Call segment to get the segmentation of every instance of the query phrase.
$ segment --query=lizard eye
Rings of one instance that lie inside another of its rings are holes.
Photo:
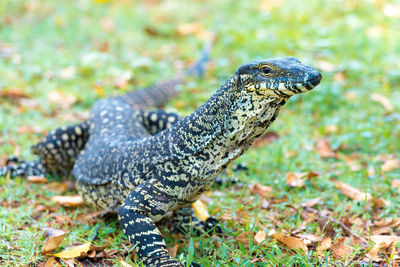
[[[267,67],[263,67],[262,69],[262,73],[265,74],[270,74],[271,73],[271,69]]]

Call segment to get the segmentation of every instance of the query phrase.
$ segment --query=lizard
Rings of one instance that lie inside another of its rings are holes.
[[[308,91],[318,85],[322,77],[316,69],[303,64],[296,58],[290,57],[255,61],[242,65],[208,101],[191,114],[152,136],[143,124],[139,111],[134,109],[122,99],[114,98],[100,100],[92,107],[88,139],[84,148],[78,155],[72,172],[76,179],[77,189],[87,203],[102,209],[115,207],[122,228],[146,266],[184,266],[181,262],[169,256],[164,240],[155,224],[169,211],[173,211],[174,215],[195,220],[190,206],[213,182],[216,176],[249,148],[256,138],[262,135],[278,115],[280,109],[292,95]]]
[[[211,98],[192,113],[164,130],[151,136],[141,123],[139,114],[123,101],[116,99],[106,99],[98,101],[91,110],[90,136],[84,149],[79,155],[73,168],[77,189],[87,203],[102,209],[116,206],[120,225],[146,266],[184,266],[181,262],[169,256],[165,243],[156,224],[168,211],[173,211],[175,216],[195,219],[190,205],[196,201],[204,191],[208,190],[217,175],[249,148],[256,138],[263,134],[278,115],[280,109],[292,95],[308,91],[318,85],[322,77],[320,73],[312,67],[303,64],[293,57],[255,61],[242,65]]]
[[[22,161],[16,157],[10,157],[6,162],[6,166],[0,168],[0,177],[9,173],[11,177],[22,176],[44,176],[47,174],[56,174],[68,176],[71,171],[77,156],[84,147],[89,136],[90,121],[83,121],[83,122],[61,127],[51,131],[38,143],[31,147],[33,153],[40,157],[32,161]],[[148,132],[153,135],[163,130],[173,124],[182,117],[175,112],[158,109],[149,111],[145,110],[150,107],[155,108],[159,108],[163,106],[167,100],[175,96],[179,91],[187,76],[194,76],[203,77],[205,69],[205,64],[209,61],[213,40],[205,43],[200,58],[192,66],[183,73],[180,73],[171,79],[159,82],[147,88],[132,91],[120,96],[112,98],[120,99],[128,103],[134,109],[139,111],[142,123]]]

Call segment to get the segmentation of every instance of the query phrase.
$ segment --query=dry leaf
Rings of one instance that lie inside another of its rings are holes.
[[[332,124],[331,125],[327,125],[325,128],[325,133],[328,134],[336,133],[340,130],[339,129],[338,125]]]
[[[68,108],[69,107],[76,102],[76,98],[74,95],[70,94],[65,94],[59,91],[53,90],[48,93],[47,97],[50,103],[57,104],[63,106],[64,108]]]
[[[353,158],[343,154],[341,156],[346,162],[350,168],[351,171],[358,171],[362,168],[361,167]]]
[[[45,235],[49,237],[45,240],[43,247],[41,251],[42,254],[47,254],[50,252],[54,251],[62,242],[67,232],[66,232],[62,230],[51,228],[42,228],[43,231],[45,231]]]
[[[179,246],[177,243],[176,245],[175,245],[166,249],[168,250],[170,256],[175,258],[176,257]]]
[[[260,184],[254,184],[249,187],[251,194],[256,194],[262,196],[262,197],[266,197],[271,193],[272,189],[273,188],[269,186],[265,186]]]
[[[391,187],[392,186],[394,188],[398,189],[400,194],[400,179],[395,179],[393,180],[392,181]]]
[[[366,255],[367,258],[371,260],[376,261],[378,262],[384,260],[379,256],[379,252],[381,249],[385,249],[389,247],[390,245],[391,244],[387,244],[383,242],[382,243],[378,243],[374,245]]]
[[[303,240],[303,241],[307,246],[320,241],[320,239],[317,235],[308,233],[300,233],[302,234],[297,234],[296,237],[297,237]]]
[[[400,225],[400,218],[387,218],[385,219],[377,220],[374,222],[375,226],[382,227],[386,226],[395,227]]]
[[[382,198],[374,198],[372,202],[373,202],[373,205],[374,209],[380,209],[386,206],[389,206],[390,204],[390,202]]]
[[[349,91],[345,93],[345,95],[346,99],[352,101],[356,99],[357,97],[357,93],[353,91]]]
[[[102,210],[101,210],[91,213],[78,214],[76,217],[76,221],[86,221],[90,220],[99,216],[105,211]]]
[[[349,185],[339,181],[335,181],[335,187],[341,191],[341,193],[350,198],[354,200],[359,201],[371,200],[373,199],[371,194],[363,192]]]
[[[106,32],[110,33],[115,31],[116,28],[115,21],[111,18],[106,17],[101,19],[100,24],[101,28]]]
[[[122,267],[133,267],[133,266],[123,260],[124,259],[118,258],[118,261]]]
[[[210,216],[208,212],[207,207],[201,200],[198,200],[192,204],[192,209],[193,207],[194,212],[198,219],[202,221],[206,221]]]
[[[321,60],[317,62],[317,67],[323,71],[326,72],[332,72],[336,70],[337,68],[338,67],[333,64],[329,62],[324,60]]]
[[[62,265],[58,263],[54,257],[52,257],[48,259],[45,265],[45,267],[62,267]]]
[[[375,235],[390,234],[392,229],[392,227],[390,226],[383,226],[385,227],[377,226],[374,226],[370,227],[370,233],[371,235]]]
[[[62,206],[69,207],[76,207],[81,205],[85,202],[84,201],[82,197],[78,195],[73,195],[75,196],[55,196],[51,197],[51,201],[61,204]]]
[[[319,203],[322,199],[321,197],[316,197],[318,198],[315,198],[301,204],[302,207],[312,207]]]
[[[248,245],[250,241],[250,236],[253,234],[246,232],[244,232],[235,237],[235,240],[245,245]]]
[[[270,11],[270,10],[278,8],[284,4],[284,0],[261,0],[259,4],[259,9],[262,11]]]
[[[333,254],[334,258],[339,259],[343,258],[351,254],[352,250],[346,243],[348,240],[347,236],[339,239],[333,244],[331,249]]]
[[[322,253],[327,250],[331,248],[332,242],[332,238],[330,237],[325,237],[318,245],[316,249],[316,250],[319,254]]]
[[[387,159],[386,162],[385,160],[381,166],[382,173],[383,172],[387,172],[391,171],[400,167],[400,161],[395,159]]]
[[[308,173],[300,172],[288,172],[286,176],[286,181],[289,186],[294,187],[300,187],[304,186],[304,183],[307,177]]]
[[[394,108],[390,101],[387,97],[377,93],[372,93],[370,99],[371,97],[371,100],[378,102],[384,107],[386,111],[390,113],[393,112]]]
[[[48,181],[46,177],[38,176],[29,176],[28,175],[27,180],[33,183],[47,183]]]
[[[261,230],[257,232],[254,237],[254,242],[257,246],[258,245],[266,239],[266,234],[264,230]]]
[[[58,193],[62,193],[66,191],[67,191],[68,187],[69,186],[65,183],[55,182],[51,182],[45,186],[45,189],[50,191]]]
[[[346,81],[346,76],[344,72],[340,71],[341,72],[336,72],[333,77],[333,80],[338,83],[344,83],[342,82]]]
[[[324,139],[320,139],[317,143],[317,151],[321,158],[337,158],[338,156],[336,152],[332,150],[332,149],[328,140]]]
[[[268,235],[274,238],[284,245],[290,249],[296,250],[299,249],[303,250],[305,254],[308,254],[308,249],[304,242],[301,239],[290,236],[285,235],[281,233],[276,232],[275,230],[271,230]]]
[[[67,249],[55,254],[53,254],[51,255],[59,258],[68,259],[69,259],[77,257],[80,257],[82,253],[87,253],[89,250],[91,246],[91,242],[87,242],[87,243],[81,245],[68,248]]]
[[[394,242],[396,243],[400,242],[400,236],[388,235],[371,235],[370,238],[374,243],[381,243],[385,242],[386,243],[390,243]]]
[[[177,34],[182,36],[189,35],[194,35],[197,37],[202,40],[209,41],[214,39],[215,35],[211,32],[207,31],[202,25],[202,24],[194,22],[195,23],[188,23],[180,24],[177,29]]]
[[[23,98],[27,98],[29,97],[22,89],[18,88],[9,89],[5,89],[2,88],[1,92],[0,90],[0,98],[5,97],[14,99]]]
[[[279,135],[275,132],[273,131],[269,131],[262,135],[261,137],[257,138],[253,145],[253,147],[257,148],[261,146],[265,146],[278,139],[279,139]]]

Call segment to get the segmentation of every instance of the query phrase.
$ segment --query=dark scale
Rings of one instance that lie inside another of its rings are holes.
[[[189,206],[206,190],[211,186],[217,176],[232,162],[249,148],[256,138],[266,131],[278,114],[280,108],[288,98],[299,91],[306,92],[321,81],[321,74],[313,68],[302,64],[296,58],[281,58],[252,62],[241,66],[213,96],[193,113],[183,118],[164,130],[152,128],[155,116],[146,122],[142,112],[136,110],[128,103],[121,98],[113,98],[98,101],[92,109],[89,124],[89,137],[84,148],[78,156],[73,167],[73,174],[76,178],[78,191],[84,198],[86,202],[102,209],[117,208],[121,226],[140,258],[147,266],[185,266],[181,262],[169,256],[164,240],[155,224],[169,211],[173,211],[178,224],[185,228],[192,222],[192,226],[199,225]],[[156,110],[157,118],[162,117]]]

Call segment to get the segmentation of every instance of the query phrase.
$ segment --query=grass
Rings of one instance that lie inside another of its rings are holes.
[[[202,45],[201,28],[197,26],[194,34],[176,34],[182,24],[196,22],[217,35],[211,64],[202,80],[191,79],[177,98],[169,102],[168,107],[187,115],[208,98],[240,64],[256,59],[283,56],[293,56],[320,69],[323,74],[323,82],[310,93],[293,97],[285,106],[271,129],[281,137],[269,145],[250,150],[238,160],[249,168],[247,172],[228,171],[228,176],[235,176],[245,183],[258,183],[274,187],[270,200],[285,199],[280,203],[275,203],[268,209],[261,208],[262,199],[250,193],[248,188],[226,187],[212,190],[205,195],[212,201],[208,204],[209,212],[217,218],[230,213],[233,220],[223,221],[223,226],[231,237],[244,232],[256,233],[260,230],[278,229],[290,233],[300,228],[303,222],[300,204],[315,197],[321,197],[320,209],[332,210],[336,218],[355,217],[366,220],[399,216],[399,192],[391,186],[392,179],[400,179],[399,169],[382,173],[379,155],[393,154],[399,159],[400,143],[399,87],[400,81],[399,61],[400,47],[398,7],[389,1],[282,1],[209,0],[195,1],[172,0],[118,1],[39,1],[5,0],[0,5],[0,92],[19,92],[25,98],[0,97],[0,160],[11,154],[20,154],[22,158],[33,159],[29,147],[37,142],[45,132],[59,126],[80,121],[97,99],[153,84],[174,75],[180,66],[187,66],[197,58]],[[74,221],[76,214],[90,212],[87,207],[72,209],[57,207],[48,200],[54,194],[23,179],[9,181],[0,177],[0,264],[12,266],[39,263],[48,259],[39,254],[44,238],[39,228],[49,225],[69,230],[64,247],[75,242],[87,242],[94,230],[94,226]],[[366,252],[355,245],[352,253],[341,260],[334,259],[330,251],[318,258],[313,250],[307,255],[287,250],[270,238],[262,245],[256,246],[251,239],[247,246],[231,238],[186,237],[170,235],[166,232],[168,245],[181,244],[176,257],[198,262],[204,266],[253,266],[262,263],[251,263],[252,259],[263,258],[267,265],[284,266],[343,265],[358,264],[353,260]],[[390,201],[390,205],[377,211],[343,196],[333,185],[329,178],[335,178],[373,195]],[[97,221],[99,232],[97,244],[112,243],[111,248],[124,250],[129,244],[115,219]],[[355,158],[361,169],[353,172],[344,159],[321,159],[316,150],[316,142],[326,137],[334,148],[340,149],[340,153]],[[285,181],[286,173],[292,171],[315,171],[321,174],[301,188],[290,188]],[[394,106],[394,111],[389,113],[381,105],[370,98],[374,92],[386,96]],[[323,235],[317,222],[305,224],[304,232]],[[35,219],[37,205],[47,205],[58,210],[42,212],[42,217]],[[63,225],[55,220],[54,213],[71,218],[71,222]],[[61,94],[61,99],[49,100],[52,91]],[[337,132],[329,132],[329,125],[337,125]],[[367,169],[373,169],[375,174],[370,176]],[[335,225],[339,238],[342,231]],[[234,214],[244,218],[240,222]],[[128,254],[125,260],[132,263]],[[118,82],[128,80],[127,84]]]

